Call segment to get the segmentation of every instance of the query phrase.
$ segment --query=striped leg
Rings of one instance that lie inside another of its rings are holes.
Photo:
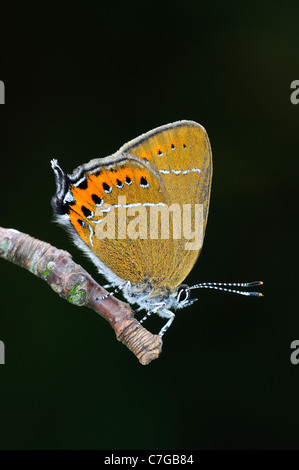
[[[107,294],[105,296],[96,298],[95,300],[100,301],[104,300],[117,293],[129,285],[129,281],[127,281],[124,285],[120,285],[115,288],[112,292],[110,292]],[[108,285],[105,285],[104,288],[105,288],[109,287],[109,283]]]
[[[144,317],[139,321],[139,323],[143,323],[148,317],[155,313],[161,312],[162,311],[161,308],[162,307],[166,304],[163,303],[159,303],[161,304],[157,304],[153,309],[148,311]],[[143,308],[142,307],[137,310],[138,311]]]
[[[100,301],[104,300],[117,293],[123,288],[123,286],[119,286],[117,287],[111,292],[110,292],[104,296],[96,298],[95,300]]]
[[[165,310],[166,313],[167,311],[168,320],[167,322],[161,330],[160,330],[159,335],[161,338],[164,334],[168,329],[172,323],[175,317],[175,314],[172,312],[168,310]]]
[[[148,317],[155,313],[155,311],[153,310],[149,311],[148,311],[144,317],[139,321],[139,323],[143,323]]]

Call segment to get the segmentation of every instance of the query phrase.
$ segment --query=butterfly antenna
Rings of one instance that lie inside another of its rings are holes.
[[[263,281],[252,281],[254,282],[240,283],[228,283],[208,282],[202,283],[194,285],[195,286],[190,287],[190,291],[191,289],[202,288],[207,288],[219,290],[247,296],[253,296],[260,297],[264,294],[257,292],[244,291],[236,290],[235,287],[241,287],[246,288],[255,286],[259,285],[263,285]]]

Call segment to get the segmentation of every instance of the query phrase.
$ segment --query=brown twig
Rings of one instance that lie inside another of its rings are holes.
[[[13,229],[0,228],[0,256],[7,260],[25,268],[48,283],[50,287],[62,297],[77,306],[85,306],[92,309],[108,321],[116,333],[116,337],[134,353],[141,364],[146,365],[158,357],[162,349],[162,340],[158,335],[154,335],[144,328],[134,317],[134,313],[128,304],[121,301],[112,296],[102,301],[96,299],[105,295],[107,291],[99,285],[95,281],[81,266],[73,262],[71,256],[68,252],[56,248],[45,242],[36,239],[28,235]]]

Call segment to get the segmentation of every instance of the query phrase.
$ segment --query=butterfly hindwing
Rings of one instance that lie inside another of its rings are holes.
[[[128,143],[120,149],[120,153],[134,156],[149,161],[162,178],[167,196],[171,204],[178,203],[183,211],[185,205],[191,204],[191,211],[195,209],[195,204],[202,205],[202,212],[201,235],[202,241],[198,249],[186,249],[186,241],[183,236],[178,240],[171,240],[169,245],[173,251],[174,261],[174,266],[172,280],[173,285],[177,285],[183,281],[194,265],[200,253],[207,223],[212,177],[212,155],[208,135],[202,126],[192,121],[180,121],[153,130]],[[193,229],[198,230],[193,224]]]

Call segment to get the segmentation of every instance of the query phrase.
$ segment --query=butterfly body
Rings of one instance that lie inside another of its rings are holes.
[[[128,302],[137,304],[149,314],[156,313],[169,320],[160,332],[161,336],[175,317],[172,311],[190,304],[188,288],[181,285],[195,263],[201,251],[208,216],[212,171],[212,158],[209,140],[205,128],[192,121],[179,121],[155,129],[126,144],[117,152],[109,157],[94,159],[88,163],[80,166],[68,175],[63,172],[56,160],[52,160],[52,167],[55,173],[57,190],[52,202],[57,221],[68,229],[74,241],[93,261],[112,287],[120,288]]]

